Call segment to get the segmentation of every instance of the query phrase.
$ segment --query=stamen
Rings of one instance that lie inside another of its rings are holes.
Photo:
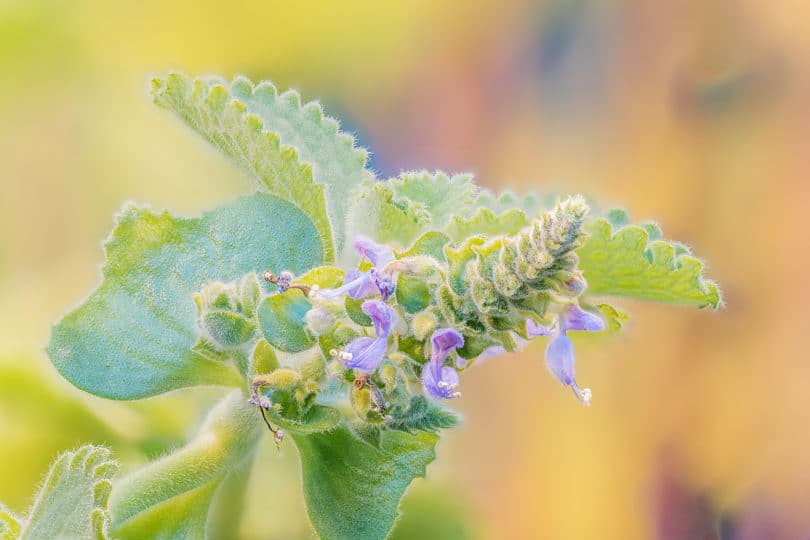
[[[581,388],[577,385],[576,381],[572,381],[571,387],[577,398],[580,402],[587,406],[591,406],[592,392],[590,388]]]
[[[456,391],[451,394],[451,398],[460,398],[462,395],[463,394],[459,391]]]

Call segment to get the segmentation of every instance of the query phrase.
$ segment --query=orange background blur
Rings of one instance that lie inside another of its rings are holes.
[[[124,200],[132,200],[190,215],[253,189],[250,180],[147,97],[148,75],[178,68],[190,74],[242,74],[300,90],[306,99],[317,99],[373,152],[373,164],[382,176],[417,168],[469,171],[488,188],[585,193],[608,206],[623,205],[636,219],[657,219],[667,236],[690,244],[725,291],[726,310],[711,312],[621,300],[632,319],[620,336],[578,338],[578,379],[595,390],[593,407],[584,408],[544,370],[542,343],[483,364],[464,375],[462,400],[452,403],[465,414],[465,424],[442,438],[436,461],[407,497],[399,538],[558,539],[719,538],[719,530],[738,532],[725,538],[799,538],[810,533],[810,352],[810,287],[810,5],[796,1],[727,0],[668,2],[649,0],[514,2],[347,1],[333,2],[219,1],[137,2],[6,0],[0,6],[0,499],[22,513],[56,453],[85,441],[111,444],[127,469],[176,445],[192,432],[216,390],[191,390],[128,405],[86,396],[59,378],[42,351],[51,323],[98,284],[101,244]],[[253,477],[240,535],[248,540],[309,538],[293,445],[279,453],[265,440]]]

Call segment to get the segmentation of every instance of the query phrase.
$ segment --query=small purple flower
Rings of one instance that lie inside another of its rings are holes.
[[[385,356],[387,349],[387,343],[396,314],[394,310],[384,302],[380,300],[366,300],[361,307],[362,311],[371,318],[375,332],[375,338],[364,336],[353,339],[338,356],[347,368],[357,369],[364,372],[371,372],[375,371]]]
[[[367,273],[355,269],[348,272],[341,287],[319,291],[319,296],[328,300],[346,294],[355,299],[363,298],[379,293],[385,302],[395,291],[395,284],[390,274],[384,271],[385,266],[396,259],[391,248],[385,245],[379,244],[364,236],[357,236],[354,245],[356,251],[364,258],[368,259],[374,265]]]
[[[600,331],[604,329],[604,321],[599,317],[583,310],[572,303],[560,317],[560,326],[559,333],[549,342],[545,356],[546,365],[550,372],[561,382],[572,389],[576,396],[582,403],[589,405],[593,394],[589,388],[579,388],[575,378],[575,358],[573,344],[567,335],[567,331]]]
[[[447,399],[461,396],[457,390],[459,379],[457,371],[451,367],[442,365],[449,353],[453,350],[463,346],[464,340],[462,335],[454,329],[442,329],[435,331],[431,339],[431,360],[423,367],[422,380],[425,390],[433,397],[439,399]]]
[[[570,330],[582,330],[591,332],[595,332],[604,330],[605,326],[604,320],[598,316],[592,313],[583,310],[577,306],[572,304],[568,308],[561,317],[560,325],[563,331]]]

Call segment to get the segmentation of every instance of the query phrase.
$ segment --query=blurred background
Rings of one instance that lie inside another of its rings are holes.
[[[191,74],[244,75],[299,89],[306,99],[317,99],[373,152],[373,165],[382,177],[417,167],[475,174],[480,184],[496,189],[580,192],[661,224],[666,236],[689,243],[724,290],[728,307],[717,313],[619,300],[632,319],[620,337],[577,337],[578,379],[594,390],[593,407],[584,408],[544,370],[543,343],[484,364],[465,374],[464,397],[452,404],[465,413],[465,425],[443,436],[436,461],[408,494],[395,538],[556,539],[786,539],[810,537],[810,390],[810,315],[810,68],[810,5],[797,1],[728,0],[494,1],[437,2],[420,0],[315,2],[2,0],[0,12],[0,500],[22,513],[56,453],[85,441],[111,444],[127,470],[177,445],[197,427],[202,410],[220,391],[195,389],[127,405],[93,398],[62,382],[43,353],[50,324],[100,282],[101,242],[111,228],[113,214],[129,199],[189,216],[253,189],[252,182],[168,113],[151,105],[146,89],[149,75],[177,68]],[[293,444],[279,452],[266,439],[251,479],[249,500],[239,529],[244,539],[310,539]]]

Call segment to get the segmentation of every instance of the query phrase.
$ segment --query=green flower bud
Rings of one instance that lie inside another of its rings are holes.
[[[285,368],[279,368],[270,373],[265,375],[261,378],[263,385],[273,390],[290,390],[297,386],[301,381],[301,375],[297,372],[293,370]]]
[[[414,336],[417,340],[422,341],[426,340],[433,332],[436,328],[438,323],[436,316],[429,312],[421,312],[414,316],[411,322],[411,328]]]

